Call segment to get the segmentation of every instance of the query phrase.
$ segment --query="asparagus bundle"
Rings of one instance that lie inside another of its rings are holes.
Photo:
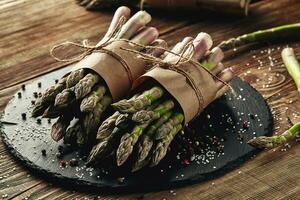
[[[155,166],[164,158],[171,143],[177,133],[181,131],[184,124],[185,116],[174,98],[170,95],[168,91],[155,82],[153,87],[147,88],[136,94],[131,99],[127,99],[111,104],[117,111],[100,126],[97,133],[97,143],[93,148],[88,158],[88,164],[93,165],[108,157],[110,152],[115,151],[116,158],[118,166],[123,165],[131,155],[134,161],[132,169],[134,171],[138,170],[145,166]],[[210,50],[212,43],[211,37],[205,33],[199,33],[195,39],[188,37],[181,42],[175,45],[171,53],[165,53],[163,57],[164,61],[169,62],[177,62],[179,54],[184,57],[189,56],[192,50],[185,47],[192,42],[194,51],[193,59],[197,60],[208,70],[218,78],[215,82],[217,88],[224,93],[226,91],[221,81],[228,82],[234,77],[231,68],[225,68],[221,62],[224,56],[222,50],[217,47]],[[137,155],[133,154],[135,147],[137,151]],[[220,93],[215,95],[215,99],[222,94]]]
[[[291,141],[300,135],[300,122],[298,122],[286,131],[280,135],[276,135],[268,137],[264,136],[258,137],[250,140],[248,143],[253,146],[259,148],[275,148],[288,142]],[[292,48],[284,48],[282,52],[282,58],[285,65],[291,77],[292,77],[296,84],[298,91],[300,91],[300,64],[297,59]]]
[[[124,5],[133,6],[143,8],[145,3],[145,7],[160,8],[185,9],[203,9],[211,11],[220,11],[226,13],[244,14],[247,15],[248,13],[248,8],[251,0],[197,0],[199,1],[191,0],[187,1],[175,0],[170,1],[170,0],[126,0],[127,1],[121,0],[77,0],[79,4],[86,7],[86,9],[92,10],[99,9],[105,7]]]
[[[97,73],[90,69],[84,68],[80,68],[72,71],[59,80],[57,84],[47,89],[37,101],[32,112],[32,117],[44,116],[42,117],[53,118],[59,117],[58,121],[53,125],[51,133],[53,139],[57,141],[64,138],[64,142],[76,145],[83,146],[93,137],[101,122],[101,117],[113,100],[113,95],[105,80]],[[126,7],[120,7],[116,11],[109,28],[103,39],[96,46],[100,46],[108,41],[119,41],[136,43],[142,46],[148,45],[159,46],[163,46],[167,44],[162,40],[156,40],[158,36],[158,31],[154,28],[145,26],[151,21],[151,16],[144,11],[139,11],[129,19],[130,13],[130,9]],[[144,62],[139,62],[139,72],[135,68],[135,73],[139,73],[146,69]],[[161,50],[153,50],[148,52],[154,56],[158,56],[163,53]],[[71,121],[74,117],[78,119],[74,126],[67,129]],[[85,57],[88,58],[94,56],[94,53]],[[124,20],[128,20],[125,24],[120,24]],[[113,80],[117,82],[121,80]]]

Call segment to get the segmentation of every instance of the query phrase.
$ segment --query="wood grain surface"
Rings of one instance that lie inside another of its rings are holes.
[[[0,198],[7,199],[181,199],[300,199],[300,146],[298,141],[286,147],[261,153],[239,168],[217,179],[203,183],[176,189],[150,193],[113,194],[104,192],[94,193],[81,191],[80,188],[70,188],[64,185],[53,185],[29,172],[9,154],[4,144],[0,140]],[[95,41],[103,35],[112,16],[112,12],[107,11],[99,12],[89,12],[77,5],[74,0],[1,0],[0,8],[0,111],[4,108],[9,99],[21,85],[41,75],[65,66],[64,63],[55,62],[49,55],[49,50],[53,45],[66,40],[81,40],[86,38]],[[256,30],[289,23],[300,22],[299,14],[300,4],[299,0],[265,0],[257,1],[251,5],[252,14],[247,18],[229,17],[220,16],[218,12],[213,14],[195,13],[151,12],[154,19],[152,25],[158,28],[163,38],[172,46],[184,36],[194,36],[201,31],[207,32],[213,36],[215,44],[225,39]],[[240,70],[240,76],[261,92],[271,107],[274,117],[274,134],[278,134],[290,126],[290,121],[294,122],[300,119],[300,96],[282,64],[280,53],[283,47],[287,45],[294,47],[296,54],[300,57],[300,42],[279,44],[268,46],[253,46],[238,52],[228,52],[226,65],[237,66]]]

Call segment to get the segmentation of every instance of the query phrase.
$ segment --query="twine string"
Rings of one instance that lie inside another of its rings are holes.
[[[162,68],[171,70],[181,74],[186,78],[189,84],[193,89],[194,90],[198,100],[199,104],[199,114],[202,109],[203,109],[204,103],[203,96],[201,91],[190,74],[185,71],[185,70],[181,68],[181,65],[185,63],[190,63],[195,66],[203,69],[208,73],[214,78],[221,82],[224,85],[228,87],[234,94],[234,92],[233,88],[229,84],[222,80],[201,64],[198,62],[192,59],[195,53],[195,48],[193,42],[189,42],[189,43],[185,45],[181,53],[180,54],[164,48],[163,47],[149,46],[143,46],[143,48],[148,49],[159,49],[174,55],[178,57],[178,60],[174,63],[169,62],[162,59],[154,56],[150,54],[145,53],[132,49],[131,49],[120,47],[123,50],[136,54],[139,58],[144,60],[147,62],[153,63],[155,65],[150,70],[157,67],[161,67]],[[192,51],[189,50],[192,49]]]
[[[68,41],[58,44],[52,47],[50,51],[50,55],[56,60],[62,62],[68,62],[73,63],[81,60],[88,55],[94,52],[95,51],[99,51],[110,44],[114,41],[115,41],[125,22],[125,17],[122,16],[115,27],[112,32],[103,43],[96,45],[93,46],[88,44],[88,40],[86,39],[83,40],[82,43],[79,43]],[[69,58],[60,58],[60,57],[56,55],[55,51],[68,45],[69,45],[81,48],[81,49],[85,49],[85,51],[77,56]]]
[[[112,43],[116,41],[123,41],[138,46],[142,46],[130,41],[126,39],[117,39],[118,36],[126,20],[125,17],[122,16],[118,22],[116,26],[111,33],[104,42],[100,42],[99,44],[92,46],[88,44],[88,40],[83,40],[82,43],[79,43],[68,41],[61,43],[52,47],[50,51],[50,55],[56,60],[62,62],[67,62],[70,64],[81,60],[87,56],[94,52],[102,52],[107,54],[119,61],[124,68],[128,76],[128,77],[130,84],[133,84],[133,76],[131,71],[130,68],[127,63],[121,56],[109,49],[105,48],[107,46]],[[56,55],[55,50],[62,48],[69,45],[77,47],[86,50],[77,56],[69,58],[60,58],[60,57]]]

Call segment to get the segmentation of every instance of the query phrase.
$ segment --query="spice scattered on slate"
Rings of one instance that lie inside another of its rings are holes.
[[[26,120],[26,113],[22,113],[21,115],[23,120]]]
[[[43,156],[46,156],[46,150],[44,149],[42,149],[41,152]]]
[[[248,129],[249,127],[249,123],[246,121],[243,122],[243,127],[244,129]]]
[[[21,98],[22,97],[22,93],[20,92],[16,93],[18,94],[18,98]]]
[[[67,164],[66,161],[62,160],[60,162],[61,167],[66,167]]]
[[[33,94],[34,98],[38,98],[38,93],[37,92],[33,92]]]
[[[78,165],[78,160],[74,158],[70,160],[69,163],[71,167],[79,166]]]

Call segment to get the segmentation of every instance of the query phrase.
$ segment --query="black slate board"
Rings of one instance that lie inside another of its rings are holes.
[[[1,119],[2,121],[18,123],[16,125],[2,124],[1,131],[5,142],[12,154],[16,157],[33,172],[55,182],[72,185],[78,188],[110,189],[128,191],[148,191],[180,186],[199,182],[217,177],[240,165],[258,151],[245,143],[250,139],[256,136],[271,134],[273,125],[272,117],[269,108],[261,95],[253,88],[239,78],[235,78],[231,83],[237,94],[236,98],[229,92],[213,103],[196,119],[190,124],[184,135],[179,135],[172,144],[171,150],[163,161],[157,167],[144,169],[136,173],[130,173],[125,169],[94,169],[86,168],[81,158],[81,152],[77,151],[67,152],[63,159],[67,161],[74,157],[80,160],[78,167],[69,167],[63,168],[56,156],[58,147],[62,142],[57,143],[51,140],[49,132],[54,119],[50,123],[45,119],[41,119],[41,124],[37,124],[37,119],[29,117],[32,107],[30,100],[34,100],[33,92],[41,92],[54,83],[55,79],[61,77],[68,69],[63,69],[44,76],[28,85],[25,90],[19,90],[23,97],[19,98],[17,93],[8,104]],[[46,149],[48,156],[42,156],[41,149]],[[21,116],[22,112],[27,114],[27,119],[23,120]],[[38,88],[38,82],[42,82],[42,87]],[[249,125],[248,129],[244,124],[245,120]]]

